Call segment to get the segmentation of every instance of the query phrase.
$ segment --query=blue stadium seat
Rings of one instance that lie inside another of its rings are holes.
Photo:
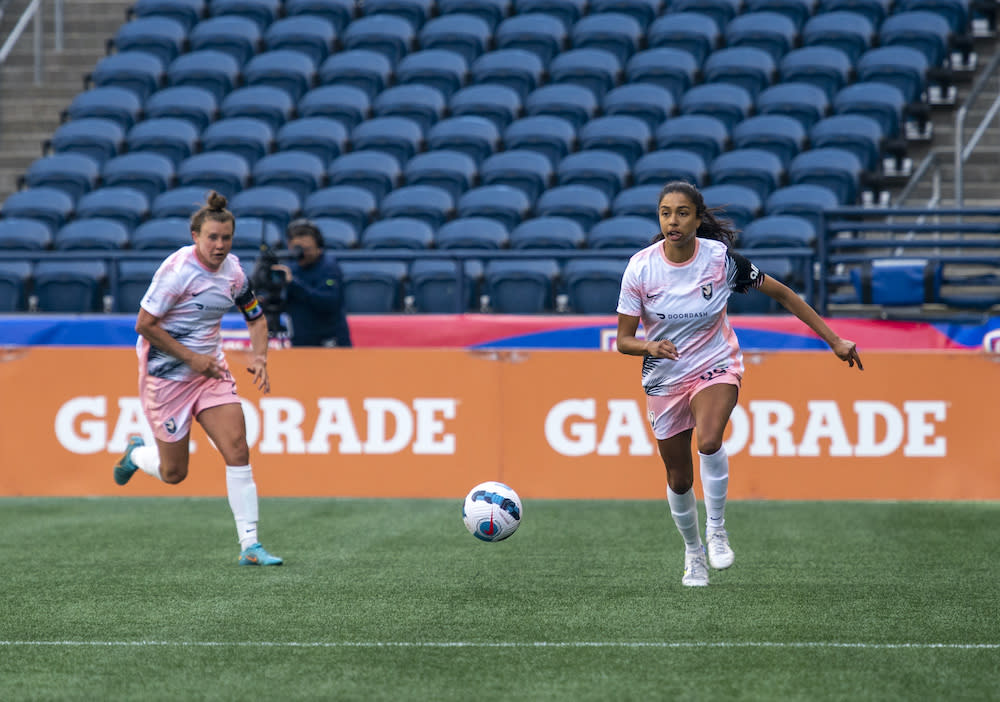
[[[371,192],[358,186],[341,184],[328,187],[315,191],[307,197],[303,205],[303,215],[311,220],[327,217],[349,222],[356,231],[360,231],[372,221],[377,211],[377,200]]]
[[[296,150],[289,150],[274,153],[264,157],[255,163],[252,170],[253,183],[258,186],[279,186],[292,191],[302,200],[309,194],[322,186],[325,175],[325,164],[321,158],[309,152]]]
[[[497,49],[523,49],[536,55],[544,65],[548,65],[555,56],[567,47],[568,33],[566,26],[556,17],[541,12],[530,12],[512,16],[505,19],[497,26],[494,36]]]
[[[89,78],[96,87],[115,86],[130,90],[143,100],[162,86],[164,79],[164,62],[154,54],[133,50],[102,57],[97,63]]]
[[[648,29],[647,40],[649,48],[670,48],[683,51],[691,55],[697,66],[701,66],[708,55],[720,45],[722,36],[718,24],[711,17],[695,12],[681,12],[675,11],[658,17]]]
[[[946,19],[937,13],[924,10],[896,11],[883,22],[877,35],[881,46],[894,46],[899,45],[912,47],[922,52],[927,59],[929,66],[939,67],[945,62],[948,52],[951,29]]]
[[[170,118],[183,119],[193,124],[200,131],[215,119],[218,108],[218,101],[212,91],[193,86],[179,86],[166,88],[155,93],[145,102],[144,108],[145,120],[160,118]]]
[[[823,45],[839,49],[847,55],[852,63],[856,62],[859,56],[871,47],[876,35],[874,26],[868,18],[861,14],[844,10],[817,13],[805,23],[800,34],[803,46]]]
[[[401,311],[403,283],[407,275],[407,264],[401,261],[363,260],[344,260],[340,262],[344,283],[344,301],[345,311],[349,314],[387,314]]]
[[[450,97],[448,107],[452,116],[474,115],[487,118],[494,122],[498,129],[504,129],[522,114],[522,103],[520,95],[513,89],[502,85],[485,84],[481,85],[471,85],[460,90]]]
[[[255,162],[272,151],[274,136],[272,128],[264,121],[248,117],[237,117],[229,119],[222,119],[209,126],[201,135],[202,152],[210,152],[227,151],[242,157],[252,166]]]
[[[870,117],[859,114],[842,114],[828,117],[816,123],[809,132],[810,143],[814,148],[835,147],[850,151],[857,156],[865,170],[874,172],[878,170],[882,144],[884,137],[879,123]]]
[[[140,122],[130,129],[126,137],[126,145],[129,153],[155,153],[166,157],[175,165],[195,152],[199,143],[199,131],[191,122],[177,118],[152,118]]]
[[[38,299],[38,312],[89,313],[102,311],[102,299],[107,278],[107,265],[101,260],[72,260],[66,261],[44,260],[35,264],[32,274],[34,296]]]
[[[469,155],[478,164],[500,149],[501,142],[499,130],[493,122],[483,117],[468,115],[447,118],[439,122],[428,131],[426,143],[428,149],[452,149]]]
[[[545,191],[536,202],[535,209],[536,216],[564,216],[576,220],[586,232],[595,224],[609,214],[611,204],[610,199],[600,190],[592,186],[579,184],[557,186]]]
[[[585,231],[577,221],[563,216],[539,216],[522,222],[510,233],[510,248],[515,249],[577,249],[582,247],[585,241]]]
[[[229,202],[229,208],[238,221],[242,217],[248,216],[261,218],[270,221],[280,230],[284,231],[289,223],[299,213],[301,206],[301,200],[294,191],[278,186],[254,186],[245,189],[235,195]]]
[[[446,99],[463,87],[468,77],[468,64],[461,54],[445,49],[425,49],[409,54],[401,60],[395,71],[396,81],[401,84],[419,84],[428,85],[440,91]]]
[[[625,67],[625,80],[629,83],[650,83],[658,85],[670,91],[675,103],[696,82],[699,65],[694,55],[688,51],[680,48],[663,46],[640,51],[631,57]]]
[[[803,216],[784,215],[766,215],[755,220],[746,227],[739,235],[737,243],[739,247],[748,249],[784,247],[815,247],[817,243],[817,233],[812,223]]]
[[[565,157],[559,164],[556,171],[559,185],[583,184],[598,188],[609,200],[628,184],[630,176],[629,164],[621,154],[606,149],[583,149]]]
[[[277,228],[274,222],[259,217],[243,216],[237,223],[237,234],[240,245],[246,247],[248,243],[252,243],[259,247],[260,244],[266,244],[274,248],[281,248],[284,244],[284,232]]]
[[[606,94],[602,102],[602,110],[605,115],[625,115],[639,118],[645,122],[650,130],[654,130],[676,111],[676,106],[672,93],[667,89],[659,85],[650,83],[628,83],[615,88]]]
[[[816,45],[797,48],[784,55],[779,65],[780,80],[784,82],[800,82],[812,84],[824,91],[828,99],[832,99],[834,94],[850,82],[853,67],[849,57],[843,50],[829,46]]]
[[[565,26],[570,27],[582,17],[588,10],[588,0],[514,0],[513,14],[542,13],[558,18]]]
[[[368,249],[403,249],[424,250],[432,247],[434,239],[434,227],[425,220],[418,217],[413,217],[400,215],[381,219],[367,226],[362,233],[360,239],[361,248]]]
[[[410,265],[409,278],[414,307],[418,313],[446,314],[478,309],[480,287],[483,276],[483,265],[479,260],[437,259],[424,258],[415,260]],[[464,300],[457,299],[460,270],[463,280]]]
[[[386,195],[379,204],[380,215],[385,218],[398,217],[412,217],[426,222],[435,230],[451,217],[455,209],[455,200],[447,190],[431,185],[408,185],[396,189]]]
[[[735,17],[725,28],[724,34],[727,47],[752,47],[766,51],[772,59],[776,63],[795,46],[798,40],[798,25],[784,14],[772,11],[759,10],[757,11],[746,11]]]
[[[319,158],[326,168],[334,158],[346,152],[348,143],[348,132],[342,123],[332,118],[316,116],[314,117],[305,117],[288,122],[278,130],[276,137],[276,146],[279,151],[297,150],[308,152]]]
[[[111,292],[114,302],[116,312],[129,314],[138,313],[141,301],[149,287],[153,277],[159,266],[160,261],[128,260],[119,260],[117,264],[117,285]]]
[[[316,65],[308,55],[292,49],[276,49],[257,54],[243,67],[243,77],[249,86],[272,86],[288,93],[293,102],[297,102],[314,85],[317,75]]]
[[[460,54],[469,65],[489,48],[492,38],[492,28],[485,19],[471,14],[457,13],[441,15],[430,20],[419,31],[419,44],[424,49],[444,49]]]
[[[367,189],[377,201],[387,193],[402,182],[402,169],[398,159],[391,155],[381,151],[374,150],[368,151],[356,150],[338,157],[331,162],[327,170],[328,181],[330,185],[351,185]]]
[[[621,215],[607,218],[594,225],[587,234],[586,244],[588,248],[594,249],[613,248],[627,248],[638,250],[647,246],[651,243],[653,238],[659,231],[658,221],[654,218],[644,217],[636,215]]]
[[[770,215],[788,214],[798,216],[808,220],[817,232],[824,232],[825,212],[840,205],[834,192],[825,187],[811,184],[798,184],[780,188],[770,195],[765,204],[765,214]]]
[[[150,200],[142,191],[126,186],[104,186],[82,196],[76,205],[75,214],[77,218],[107,218],[117,220],[130,232],[136,228],[140,222],[148,216],[150,211]]]
[[[187,31],[206,15],[207,7],[205,0],[137,0],[132,6],[132,12],[136,17],[159,16],[171,18],[181,23]]]
[[[57,153],[70,152],[90,157],[100,164],[121,152],[124,145],[124,130],[118,123],[107,119],[95,118],[88,118],[64,123],[55,130],[51,141],[51,148]]]
[[[509,232],[528,216],[532,204],[527,195],[520,189],[501,184],[479,186],[468,191],[459,198],[455,213],[456,217],[466,218],[478,216],[491,218],[501,223]]]
[[[705,160],[696,152],[675,148],[658,150],[648,153],[638,160],[632,170],[635,185],[664,184],[671,181],[680,180],[688,182],[701,187],[706,184],[708,172]]]
[[[494,83],[513,88],[523,100],[530,91],[543,84],[544,65],[541,59],[534,53],[525,49],[510,48],[487,52],[475,60],[470,69],[470,84]]]
[[[27,294],[28,286],[31,275],[31,263],[27,261],[20,261],[0,260],[0,313],[25,311],[27,306]]]
[[[86,118],[97,118],[108,119],[116,122],[124,129],[129,129],[141,118],[142,106],[142,99],[129,89],[111,85],[89,90],[79,93],[75,96],[66,112],[66,116],[73,121]]]
[[[771,86],[758,95],[756,102],[756,110],[758,114],[776,114],[789,116],[798,120],[806,130],[828,114],[830,109],[830,100],[822,89],[809,83],[793,82],[784,82]]]
[[[157,195],[173,186],[175,171],[174,163],[167,157],[156,153],[132,152],[111,159],[104,164],[101,173],[101,178],[103,186],[126,186],[141,190],[150,201]]]
[[[121,222],[113,219],[98,217],[84,219],[76,219],[66,224],[57,231],[53,238],[53,248],[57,250],[119,250],[125,248],[129,241],[129,232]]]
[[[743,8],[744,12],[773,12],[783,15],[792,21],[796,30],[800,30],[804,24],[815,11],[817,0],[746,0]]]
[[[504,314],[535,314],[552,311],[554,304],[554,291],[559,272],[559,265],[557,261],[549,258],[537,259],[496,259],[487,261],[484,272],[484,289],[489,298],[491,308],[494,312]]]
[[[622,115],[611,115],[592,119],[579,130],[579,149],[606,149],[620,154],[631,166],[648,149],[653,133],[644,120],[635,117]]]
[[[604,48],[594,47],[579,47],[562,52],[553,59],[548,68],[550,82],[555,84],[568,83],[579,85],[589,90],[599,100],[622,80],[622,62],[612,53]]]
[[[53,232],[63,225],[72,216],[74,209],[74,201],[68,194],[56,188],[48,187],[38,187],[14,192],[4,200],[0,213],[4,219],[11,218],[23,218],[37,220],[44,223]]]
[[[340,122],[346,129],[351,130],[371,114],[371,101],[367,92],[353,85],[322,85],[306,93],[298,103],[297,112],[300,117],[321,117],[334,119]]]
[[[440,249],[483,249],[494,250],[504,248],[509,244],[509,233],[504,224],[494,218],[479,216],[465,216],[456,218],[441,226],[437,231],[435,237],[436,247]]]
[[[360,123],[352,132],[351,141],[355,150],[375,149],[390,154],[403,164],[422,148],[424,136],[419,124],[413,120],[401,117],[390,116],[388,117],[376,117]]]
[[[902,92],[906,103],[923,102],[929,65],[926,56],[918,49],[900,44],[875,48],[865,52],[860,58],[856,67],[857,81],[862,82],[880,82],[892,84]]]
[[[237,62],[238,66],[242,66],[262,48],[262,29],[253,19],[234,15],[213,17],[199,22],[190,33],[190,51],[213,50],[228,54]]]
[[[828,188],[836,194],[840,203],[844,205],[853,205],[857,199],[861,173],[863,169],[861,161],[849,150],[833,147],[823,147],[808,150],[796,157],[789,166],[788,175],[791,184],[814,184]]]
[[[358,18],[348,25],[341,36],[343,47],[348,50],[364,49],[382,54],[393,67],[413,48],[415,41],[415,31],[413,25],[404,18],[388,14],[377,14]]]
[[[554,171],[552,163],[544,154],[528,149],[509,149],[491,156],[484,161],[480,168],[480,178],[484,185],[500,184],[518,188],[526,194],[531,202],[535,201],[541,193],[553,183]]]
[[[142,223],[130,235],[130,247],[134,250],[174,250],[192,243],[189,219],[178,216],[151,218]],[[190,212],[196,211],[196,206]]]
[[[658,221],[658,214],[657,207],[663,184],[648,184],[644,185],[637,185],[622,191],[614,199],[611,204],[611,214],[615,217],[633,216]]]
[[[407,20],[414,28],[420,28],[432,14],[435,8],[435,0],[367,0],[360,10],[366,15],[378,15],[388,14]]]
[[[357,5],[356,0],[285,0],[285,14],[290,17],[304,15],[322,17],[331,23],[339,35],[355,16]]]
[[[38,251],[50,248],[52,244],[53,235],[48,225],[43,221],[5,215],[0,221],[0,250],[15,250]]]
[[[381,92],[375,99],[373,106],[373,114],[378,117],[391,116],[405,117],[418,123],[424,132],[444,116],[447,105],[444,94],[436,87],[419,83],[392,86]]]
[[[231,55],[216,50],[206,49],[182,54],[167,66],[167,80],[171,86],[189,86],[202,88],[212,94],[216,101],[219,101],[238,84],[240,77],[240,66]]]
[[[878,28],[890,12],[894,0],[820,0],[815,13],[822,13],[836,11],[849,11],[861,14],[870,20],[873,26]]]
[[[331,217],[319,217],[310,220],[321,232],[324,242],[324,249],[348,249],[357,248],[359,241],[359,233],[350,222]]]
[[[265,45],[268,51],[287,49],[301,52],[311,60],[314,66],[319,65],[336,49],[337,34],[334,24],[324,18],[315,16],[290,16],[277,20],[267,28],[264,37]]]
[[[670,118],[658,127],[653,135],[657,149],[682,149],[696,153],[707,163],[727,148],[730,138],[730,130],[726,123],[717,118],[707,114],[692,114]]]
[[[685,12],[695,12],[711,18],[720,27],[725,27],[739,12],[742,6],[742,0],[672,0],[669,11],[678,13]]]
[[[616,12],[598,12],[592,11],[574,24],[571,31],[571,40],[573,47],[601,49],[609,52],[615,56],[620,64],[624,65],[640,47],[645,36],[640,22],[632,16]]]
[[[766,50],[750,46],[737,46],[717,50],[708,57],[702,69],[703,76],[707,83],[721,83],[735,85],[743,88],[754,98],[772,83],[777,67],[775,60]]]
[[[662,12],[665,4],[664,0],[592,0],[589,4],[590,11],[594,13],[607,12],[616,12],[628,15],[637,20],[642,27],[646,27],[654,21]]]
[[[220,118],[251,117],[267,122],[272,129],[276,130],[293,117],[295,109],[295,102],[289,93],[278,87],[267,85],[255,85],[235,89],[224,97],[220,107]]]
[[[575,259],[567,261],[563,266],[562,277],[569,300],[570,309],[577,314],[614,314],[617,307],[622,279],[628,260],[618,258],[608,259]]]
[[[753,96],[743,87],[726,83],[704,83],[693,87],[683,95],[680,105],[680,113],[687,115],[709,115],[720,119],[730,131],[734,125],[748,116],[753,108]]]
[[[526,116],[550,116],[560,118],[570,122],[576,130],[598,114],[599,102],[593,91],[584,86],[572,83],[551,83],[535,89],[527,95],[524,106]]]
[[[754,116],[741,122],[734,127],[731,139],[733,148],[738,149],[762,149],[770,152],[779,158],[783,167],[787,167],[792,158],[807,147],[807,132],[800,122],[795,118],[773,113]]]
[[[968,0],[901,0],[894,8],[894,14],[913,11],[927,11],[940,16],[947,21],[951,32],[957,35],[967,34],[969,30],[969,23],[970,17],[976,10]]]
[[[318,81],[324,85],[350,86],[362,90],[370,100],[389,84],[392,74],[392,62],[383,54],[370,49],[356,49],[338,52],[332,55],[321,64],[318,71]]]
[[[405,182],[410,185],[431,185],[447,191],[452,198],[456,199],[475,184],[477,173],[476,162],[469,156],[461,152],[445,149],[418,154],[407,163],[404,169]]]
[[[239,192],[249,186],[251,171],[246,159],[237,154],[226,151],[206,151],[184,159],[177,167],[177,186],[182,187],[196,186],[205,191],[215,190],[231,200]]]
[[[24,183],[28,188],[49,187],[56,188],[66,193],[75,202],[80,196],[96,187],[100,174],[100,165],[92,158],[86,155],[70,152],[62,152],[36,159],[29,167],[24,177]]]
[[[438,0],[438,10],[441,15],[456,13],[470,14],[479,17],[488,23],[492,33],[501,21],[512,13],[512,0]]]
[[[833,106],[835,114],[860,114],[868,116],[878,121],[885,137],[893,137],[899,133],[905,105],[905,99],[902,92],[894,86],[885,83],[873,81],[853,83],[837,93],[834,99]]]
[[[570,122],[562,118],[550,116],[530,116],[516,120],[505,129],[503,139],[507,149],[526,149],[536,151],[544,155],[552,162],[557,162],[574,149],[576,142],[576,131]]]
[[[275,21],[281,12],[281,0],[209,0],[209,13],[213,16],[225,16],[234,15],[251,19],[263,28]]]
[[[707,208],[722,208],[720,216],[729,219],[737,229],[744,229],[750,222],[761,214],[763,206],[763,201],[754,190],[740,185],[723,185],[711,185],[703,189],[702,194]]]
[[[161,219],[173,217],[188,219],[204,204],[208,190],[201,186],[182,186],[163,192],[153,200],[150,210],[150,219]]]

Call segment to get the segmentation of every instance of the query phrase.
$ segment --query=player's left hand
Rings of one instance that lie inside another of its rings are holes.
[[[247,371],[253,375],[254,384],[265,394],[269,393],[270,388],[266,360],[262,359],[254,359],[249,367],[247,367]]]
[[[859,355],[855,343],[849,340],[843,339],[839,339],[832,347],[836,355],[842,360],[847,362],[851,368],[857,365],[858,369],[863,371],[863,366]]]

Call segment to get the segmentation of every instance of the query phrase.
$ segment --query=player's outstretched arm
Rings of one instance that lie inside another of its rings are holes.
[[[250,335],[251,347],[251,356],[250,365],[246,368],[253,376],[254,383],[265,395],[270,389],[267,366],[268,332],[266,319],[263,315],[247,322]]]

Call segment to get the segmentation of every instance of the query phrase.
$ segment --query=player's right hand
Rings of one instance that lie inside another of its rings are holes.
[[[680,358],[678,350],[670,340],[662,339],[664,340],[652,341],[648,342],[646,346],[646,351],[647,355],[657,358],[667,358],[673,360],[677,360]]]
[[[221,379],[223,375],[222,369],[218,361],[213,356],[202,354],[197,354],[192,360],[189,365],[194,371],[204,376],[216,379]]]

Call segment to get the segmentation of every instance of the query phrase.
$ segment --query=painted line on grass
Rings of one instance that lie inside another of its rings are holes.
[[[735,648],[798,648],[883,649],[930,649],[991,650],[1000,649],[1000,643],[942,643],[920,642],[885,643],[812,641],[808,642],[723,642],[607,642],[593,641],[543,642],[401,641],[336,641],[330,642],[256,641],[87,641],[57,640],[19,641],[0,641],[3,647],[173,647],[238,647],[261,648],[466,648],[645,648],[664,649]]]

